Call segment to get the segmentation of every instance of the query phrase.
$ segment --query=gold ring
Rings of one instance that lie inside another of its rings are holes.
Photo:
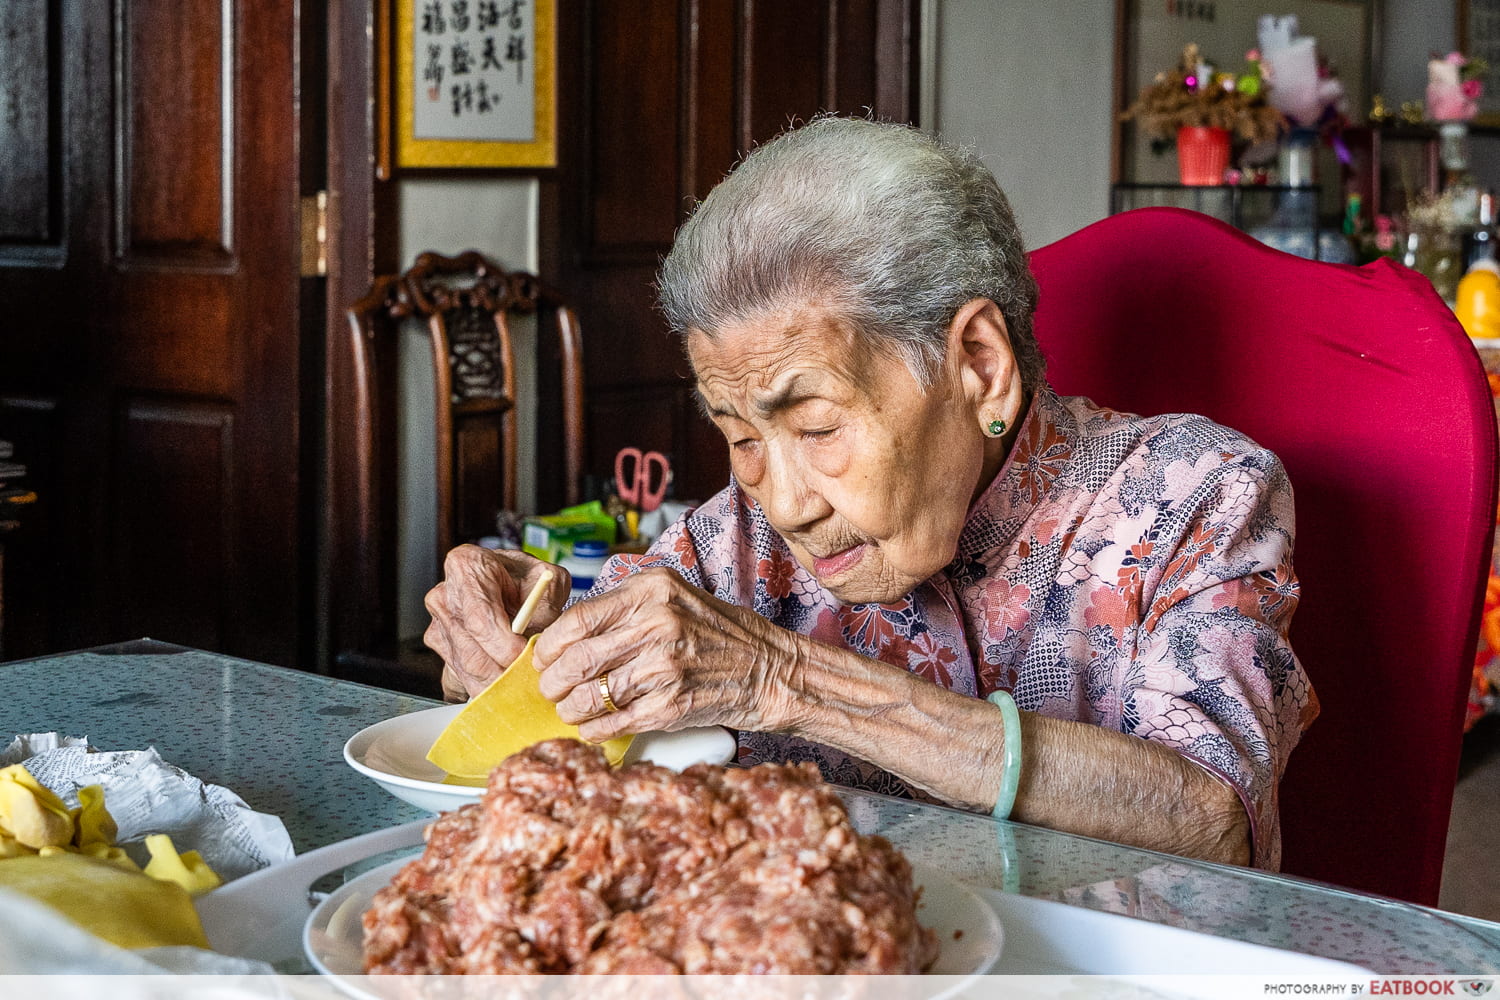
[[[618,708],[612,699],[609,684],[609,671],[599,676],[598,680],[598,684],[602,699],[603,705],[606,711],[612,713],[618,711]]]

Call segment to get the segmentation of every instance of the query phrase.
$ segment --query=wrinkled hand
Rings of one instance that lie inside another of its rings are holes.
[[[444,659],[443,690],[449,701],[461,701],[482,691],[523,649],[528,637],[555,622],[570,593],[571,583],[568,572],[521,552],[488,550],[474,545],[462,545],[450,551],[444,561],[444,580],[427,593],[424,603],[433,620],[424,635],[424,642]],[[555,577],[534,612],[524,636],[511,633],[510,624],[541,572],[551,568]]]
[[[534,654],[543,695],[557,702],[560,718],[578,726],[583,739],[598,742],[620,735],[717,724],[745,730],[775,730],[787,726],[799,707],[793,685],[798,663],[797,637],[747,609],[726,604],[665,569],[651,569],[630,577],[614,590],[575,605],[540,637]],[[606,673],[615,712],[606,711],[597,678]]]

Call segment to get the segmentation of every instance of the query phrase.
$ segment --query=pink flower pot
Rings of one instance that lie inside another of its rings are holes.
[[[1177,135],[1177,150],[1180,180],[1183,185],[1217,185],[1223,182],[1224,173],[1229,164],[1230,152],[1230,136],[1228,131],[1221,128],[1194,126],[1179,128]]]

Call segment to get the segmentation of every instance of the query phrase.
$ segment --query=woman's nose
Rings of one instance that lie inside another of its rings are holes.
[[[773,449],[769,455],[761,501],[762,510],[774,528],[783,533],[791,533],[807,526],[823,515],[823,503],[805,470],[795,457],[784,454],[783,449]]]

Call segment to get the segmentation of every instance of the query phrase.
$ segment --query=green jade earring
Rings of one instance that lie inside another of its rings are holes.
[[[1005,432],[1007,425],[1003,419],[996,419],[989,422],[987,430],[989,436],[997,437]]]

